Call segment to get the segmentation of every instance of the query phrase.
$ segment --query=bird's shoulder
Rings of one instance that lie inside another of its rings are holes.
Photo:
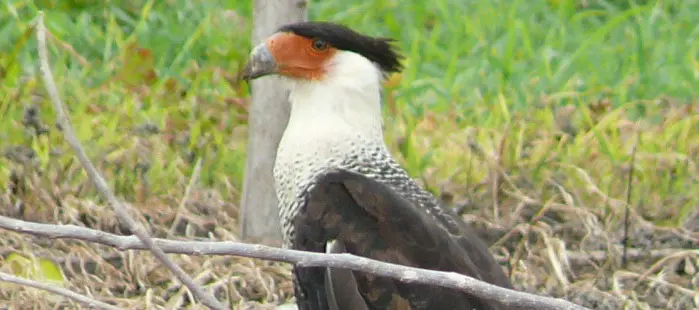
[[[336,173],[344,170],[353,173],[359,174],[383,185],[394,191],[397,195],[402,197],[415,207],[422,209],[439,221],[444,223],[451,227],[450,232],[455,233],[454,224],[454,220],[446,213],[444,208],[433,194],[428,191],[413,178],[408,173],[400,164],[396,159],[386,152],[381,152],[377,151],[370,154],[370,160],[357,160],[357,158],[350,158],[347,164],[343,165],[345,168],[328,169],[325,173]]]

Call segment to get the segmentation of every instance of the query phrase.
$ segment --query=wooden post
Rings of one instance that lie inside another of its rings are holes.
[[[287,100],[288,93],[284,90],[277,77],[265,77],[251,81],[251,107],[249,111],[249,132],[245,173],[243,187],[241,220],[240,229],[243,240],[273,245],[281,245],[281,231],[272,171],[278,145],[288,121],[290,106]],[[253,16],[253,26],[252,42],[253,46],[259,43],[274,32],[281,26],[285,24],[306,20],[308,0],[255,0]]]

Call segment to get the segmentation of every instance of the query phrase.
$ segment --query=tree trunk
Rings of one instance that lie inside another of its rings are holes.
[[[272,170],[276,155],[277,147],[288,121],[290,106],[287,100],[288,93],[282,87],[277,77],[265,77],[251,81],[251,106],[249,114],[249,132],[245,173],[243,186],[242,205],[240,228],[243,240],[275,245],[281,244],[281,233]],[[307,0],[255,0],[253,16],[254,27],[252,37],[253,46],[259,43],[274,32],[281,26],[285,24],[306,20],[307,16]]]

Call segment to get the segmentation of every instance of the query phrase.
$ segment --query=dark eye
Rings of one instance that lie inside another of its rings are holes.
[[[318,51],[323,51],[327,49],[328,49],[329,46],[327,42],[323,40],[319,39],[315,39],[312,44],[313,48],[314,49]]]

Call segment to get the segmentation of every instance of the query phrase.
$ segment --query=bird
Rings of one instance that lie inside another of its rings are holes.
[[[512,284],[486,244],[464,220],[418,184],[392,155],[384,139],[384,122],[382,112],[382,83],[389,75],[403,71],[403,58],[393,39],[366,35],[338,23],[323,21],[302,21],[283,25],[253,48],[241,73],[242,79],[248,82],[267,76],[276,76],[287,91],[290,108],[289,119],[278,146],[273,168],[273,175],[282,233],[283,247],[303,251],[351,254],[381,261],[419,268],[459,273],[511,290]],[[464,292],[432,285],[402,282],[398,280],[340,268],[294,266],[292,272],[297,308],[305,310],[426,309],[502,309],[496,301],[489,301]]]

